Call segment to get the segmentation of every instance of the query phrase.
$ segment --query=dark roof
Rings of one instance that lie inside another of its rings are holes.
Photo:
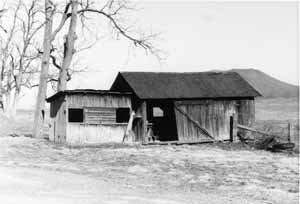
[[[120,72],[114,82],[111,88],[112,91],[133,91],[140,99],[180,99],[203,98],[213,98],[236,97],[253,97],[260,96],[259,92],[257,91],[245,80],[236,72],[201,72],[191,73],[149,72]]]
[[[56,99],[61,96],[67,95],[84,94],[108,95],[130,95],[133,93],[129,92],[120,92],[107,90],[103,90],[85,89],[76,89],[72,90],[67,90],[58,92],[46,99],[47,102],[50,102]]]

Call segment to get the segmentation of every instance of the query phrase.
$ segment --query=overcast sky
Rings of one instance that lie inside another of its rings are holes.
[[[145,2],[139,2],[139,7],[143,8],[135,13],[135,20],[145,29],[161,33],[158,43],[160,48],[166,52],[166,60],[160,63],[152,56],[146,55],[142,50],[136,51],[128,48],[130,43],[125,40],[115,41],[107,39],[99,40],[95,46],[83,54],[82,62],[89,67],[89,71],[74,78],[68,85],[68,89],[77,88],[108,89],[118,71],[169,71],[184,72],[193,71],[222,70],[237,68],[253,68],[258,69],[276,78],[289,83],[298,84],[297,51],[298,23],[297,2],[207,2],[197,1],[185,2],[159,1]],[[28,107],[34,107],[34,91],[24,98]]]

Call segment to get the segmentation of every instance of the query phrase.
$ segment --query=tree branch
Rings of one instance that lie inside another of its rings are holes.
[[[153,47],[149,44],[147,44],[146,40],[139,39],[132,37],[124,31],[121,27],[111,15],[104,12],[100,10],[93,9],[87,8],[89,9],[83,9],[78,11],[78,13],[89,12],[91,12],[103,15],[104,16],[110,20],[114,26],[119,32],[121,34],[126,38],[132,41],[133,41],[134,45],[138,45],[144,48],[145,49],[151,50],[152,48]]]
[[[69,9],[71,4],[71,1],[69,1],[65,7],[65,9],[62,15],[62,17],[60,23],[56,29],[52,32],[51,37],[52,42],[55,38],[55,37],[60,30],[62,29],[65,24],[65,23],[70,16],[68,12]]]
[[[56,58],[56,57],[50,54],[50,58],[52,59],[52,63],[56,68],[60,70],[61,68],[61,66],[57,63]]]

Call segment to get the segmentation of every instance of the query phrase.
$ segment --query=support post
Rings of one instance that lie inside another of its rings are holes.
[[[237,118],[236,114],[232,114],[234,115],[230,116],[230,141],[232,142],[236,142],[238,141],[237,132]]]
[[[127,138],[127,142],[128,140],[131,134],[132,136],[133,134],[133,129],[132,131],[134,116],[135,118],[135,112],[133,111],[131,111],[130,118],[128,122],[128,124],[125,131],[122,141],[123,144]],[[131,135],[131,139],[130,137],[131,141],[129,142],[133,142],[134,140],[134,139]]]
[[[142,112],[141,110],[142,114],[142,143],[146,143],[148,142],[147,137],[147,106],[146,101],[143,101],[141,106]]]

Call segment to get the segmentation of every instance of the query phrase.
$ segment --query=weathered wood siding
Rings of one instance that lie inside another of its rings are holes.
[[[255,103],[254,99],[252,100],[241,100],[237,101],[238,117],[238,123],[247,126],[251,126],[254,124],[255,120]]]
[[[93,124],[106,123],[115,123],[116,121],[116,108],[100,107],[86,107],[84,111],[85,117],[85,123]]]
[[[252,126],[255,120],[255,104],[254,99],[237,99],[235,100],[200,100],[180,101],[176,101],[175,105],[189,115],[189,116],[200,123],[201,127],[203,127],[217,140],[230,140],[230,118],[234,113],[237,117],[239,124],[248,126]],[[179,141],[211,141],[207,136],[203,135],[197,126],[190,121],[181,113],[175,108],[178,136]]]
[[[236,114],[235,101],[229,100],[194,100],[192,101],[176,101],[175,105],[187,114],[196,121],[204,128],[217,140],[230,140],[230,117],[232,114]],[[181,113],[175,108],[176,119],[178,135],[178,141],[212,141],[208,136],[203,135],[197,126],[190,121]]]
[[[116,142],[121,143],[126,129],[127,123],[116,123],[115,121],[111,121],[117,119],[111,113],[115,114],[115,108],[131,108],[131,100],[130,96],[114,95],[98,95],[78,94],[76,95],[68,95],[66,101],[67,99],[67,108],[83,108],[85,112],[84,113],[86,117],[84,123],[77,123],[67,122],[67,138],[66,140],[68,144],[84,145],[85,144],[97,144],[109,142]]]
[[[254,124],[255,120],[255,101],[253,100],[238,100],[237,103],[238,120],[238,124],[239,124],[251,127]],[[251,132],[244,130],[239,129],[237,133],[245,137],[248,133],[250,136]]]
[[[112,143],[121,143],[126,129],[126,124],[111,125],[89,124],[83,124],[69,123],[68,126],[67,133],[68,131],[67,142],[68,144],[77,145],[91,144]]]
[[[63,95],[56,100],[52,102],[51,101],[50,108],[51,128],[49,139],[52,141],[56,142],[63,143],[66,141],[66,127],[67,123],[66,112],[66,103],[65,98]]]
[[[69,95],[67,96],[68,104],[68,108],[73,108],[92,107],[112,107],[116,108],[123,107],[131,107],[131,100],[129,96],[115,95],[105,95],[101,96],[97,95],[83,94],[81,95],[77,94],[75,95]]]

